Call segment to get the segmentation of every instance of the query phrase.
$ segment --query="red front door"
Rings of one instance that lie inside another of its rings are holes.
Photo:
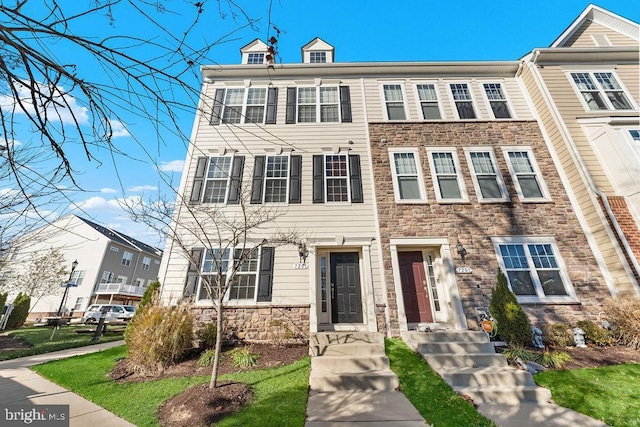
[[[412,252],[399,252],[398,255],[401,279],[401,282],[405,311],[408,323],[432,322],[433,320],[429,298],[427,282],[423,262],[422,252],[417,251]]]

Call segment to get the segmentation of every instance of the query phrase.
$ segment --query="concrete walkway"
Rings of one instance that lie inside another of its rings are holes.
[[[103,426],[116,427],[132,426],[134,425],[115,415],[101,407],[43,378],[32,371],[28,367],[45,362],[94,352],[122,345],[125,341],[115,341],[107,343],[88,346],[21,358],[0,362],[0,408],[9,404],[26,404],[51,405],[58,404],[69,405],[70,417],[69,427]]]

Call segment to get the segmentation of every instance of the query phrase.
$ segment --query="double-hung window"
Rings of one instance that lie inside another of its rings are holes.
[[[436,199],[440,202],[467,202],[468,200],[464,183],[460,170],[455,149],[447,149],[427,148],[432,174],[433,183],[436,195]]]
[[[474,108],[472,95],[468,84],[464,83],[452,83],[450,86],[451,93],[453,98],[457,113],[459,119],[476,119],[476,114]]]
[[[409,151],[405,150],[399,151],[389,151],[394,188],[397,202],[413,202],[422,201],[426,200],[422,176],[418,161],[418,149]]]
[[[223,122],[236,124],[243,123],[264,123],[265,112],[266,110],[267,92],[267,88],[231,88],[226,90],[224,102],[222,118]]]
[[[79,287],[82,283],[86,273],[86,271],[82,270],[74,270],[71,275],[70,282],[75,283]]]
[[[508,194],[501,174],[499,169],[492,149],[479,149],[475,148],[465,148],[465,152],[471,172],[474,185],[479,202],[499,202],[508,201]]]
[[[340,122],[340,98],[337,86],[319,86],[317,87],[302,87],[298,88],[298,122],[302,123],[309,122]]]
[[[507,163],[517,194],[522,202],[530,202],[549,201],[550,197],[543,180],[532,152],[530,148],[522,147],[516,147],[512,148],[504,147],[503,149]]]
[[[143,257],[142,266],[142,270],[148,271],[150,267],[151,259],[148,257]]]
[[[133,253],[126,251],[124,251],[122,260],[121,261],[121,265],[126,266],[130,266],[133,257]]]
[[[332,155],[325,155],[325,177],[324,175],[327,202],[349,202],[349,197],[348,166],[347,155]]]
[[[347,154],[328,153],[320,155],[313,155],[313,203],[351,202],[352,203],[363,203],[363,198],[360,157],[359,155]]]
[[[483,88],[490,105],[494,118],[499,119],[508,118],[512,117],[504,90],[500,83],[483,83]]]
[[[405,107],[402,85],[398,84],[384,84],[382,88],[387,116],[387,120],[406,120]]]
[[[289,166],[289,156],[285,155],[266,156],[266,166],[264,182],[264,202],[278,202],[282,203],[287,202],[288,198]]]
[[[232,156],[217,156],[210,158],[206,176],[203,199],[203,203],[225,203],[227,197],[231,172]]]
[[[627,94],[612,72],[576,72],[570,74],[575,85],[582,96],[584,103],[589,110],[629,110],[634,108],[631,103]]]
[[[231,251],[229,248],[222,250],[217,248],[205,251],[204,258],[202,265],[202,279],[201,277],[198,293],[198,300],[211,300],[215,298],[217,294],[217,281],[221,280],[220,284],[226,284],[226,276],[229,269],[229,258]]]
[[[111,283],[113,279],[114,274],[113,273],[108,271],[104,271],[101,277],[101,282],[99,283]]]
[[[434,84],[418,84],[416,87],[417,91],[423,118],[425,120],[438,120],[442,118],[440,111],[437,93],[437,86]]]
[[[553,239],[537,237],[494,237],[492,239],[500,267],[505,272],[511,289],[522,302],[533,301],[543,299],[556,299],[560,300],[575,297],[571,288],[569,280]]]
[[[239,265],[234,279],[230,286],[229,300],[242,299],[247,299],[254,300],[258,274],[259,258],[259,251],[256,247],[255,249],[234,249],[234,262]]]

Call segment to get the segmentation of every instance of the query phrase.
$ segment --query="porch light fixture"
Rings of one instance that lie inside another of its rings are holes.
[[[459,240],[458,239],[456,246],[456,250],[458,254],[462,260],[463,263],[465,263],[465,259],[467,254],[467,251]]]
[[[300,263],[306,263],[306,260],[308,256],[308,251],[305,243],[301,242],[298,245],[298,254],[300,259]]]

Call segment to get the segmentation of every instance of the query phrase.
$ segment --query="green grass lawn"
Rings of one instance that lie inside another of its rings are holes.
[[[91,345],[92,334],[79,334],[75,332],[78,329],[87,329],[87,326],[62,326],[56,331],[52,341],[50,338],[52,333],[53,327],[28,327],[9,332],[9,336],[23,341],[33,346],[27,349],[4,351],[0,351],[0,361],[61,350]],[[100,343],[124,339],[122,333],[107,333],[101,337]]]
[[[118,347],[96,353],[48,363],[31,368],[37,373],[74,392],[139,426],[157,426],[156,413],[158,406],[164,401],[191,386],[199,383],[208,382],[209,377],[193,377],[157,380],[140,383],[117,384],[106,376],[118,358],[126,356],[125,347]],[[221,381],[225,379],[246,383],[252,386],[254,398],[251,404],[240,412],[219,422],[219,426],[303,426],[306,412],[307,393],[310,364],[309,358],[306,357],[288,366],[220,376]]]
[[[456,394],[452,389],[418,354],[413,351],[400,339],[385,339],[385,345],[386,353],[390,360],[391,369],[398,375],[402,391],[429,424],[437,426],[493,426],[493,422],[481,415],[467,402]]]
[[[543,372],[534,376],[536,383],[551,390],[553,399],[558,404],[603,421],[610,426],[625,427],[635,426],[640,427],[640,364],[625,364],[621,365],[596,368],[550,371]]]

